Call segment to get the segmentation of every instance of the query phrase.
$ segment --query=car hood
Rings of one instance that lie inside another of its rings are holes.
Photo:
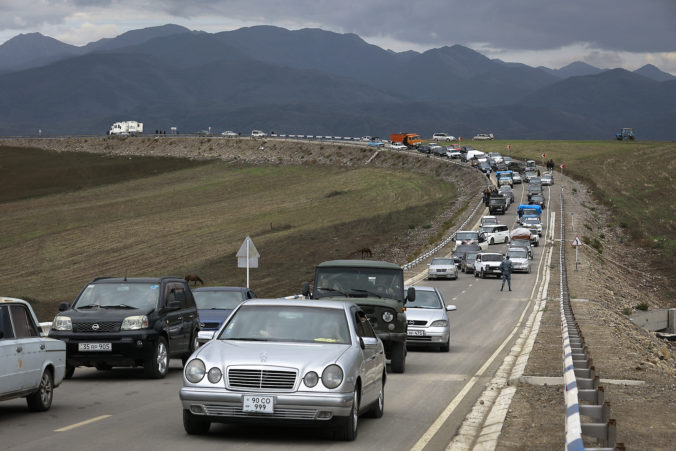
[[[198,314],[201,322],[216,322],[221,323],[229,316],[233,309],[199,309]]]
[[[73,309],[60,313],[59,316],[66,316],[70,317],[72,321],[83,321],[87,322],[92,321],[121,321],[125,318],[130,316],[147,315],[154,310],[154,308],[138,309],[117,309],[96,308],[92,309]]]
[[[351,347],[347,344],[319,343],[256,342],[225,340],[212,340],[200,348],[193,356],[201,359],[208,364],[221,363],[224,369],[234,365],[259,365],[298,368],[302,375],[306,369],[322,367],[335,362]]]
[[[398,312],[402,312],[404,306],[403,302],[398,301],[395,299],[386,298],[366,297],[355,297],[333,296],[328,297],[323,297],[319,298],[323,301],[325,300],[336,301],[348,301],[358,305],[382,306],[385,305],[397,311]]]
[[[519,264],[519,265],[528,263],[529,261],[529,259],[528,258],[510,257],[510,261],[511,260],[513,264]]]
[[[431,322],[437,320],[448,319],[447,315],[445,310],[440,308],[438,309],[424,308],[407,308],[406,312],[408,321],[415,320],[425,320]]]

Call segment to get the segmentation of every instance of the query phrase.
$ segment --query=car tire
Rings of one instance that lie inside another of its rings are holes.
[[[384,410],[385,397],[384,393],[385,379],[385,374],[381,379],[381,385],[379,394],[377,399],[370,411],[369,410],[368,416],[372,418],[380,418],[383,416]]]
[[[509,241],[509,237],[505,237],[504,243],[507,244]]]
[[[190,343],[189,349],[186,354],[182,357],[182,364],[184,368],[190,357],[199,346],[199,344],[197,336],[197,331],[194,331],[191,338]]]
[[[449,340],[445,343],[440,346],[440,352],[449,352],[450,348],[450,337]]]
[[[494,238],[491,238],[489,243],[490,245],[494,245],[495,243]]]
[[[26,397],[26,399],[29,410],[36,412],[45,411],[51,407],[53,396],[53,388],[54,390],[53,378],[51,370],[46,369],[42,375],[38,389]]]
[[[335,439],[342,441],[353,441],[357,438],[359,415],[359,392],[356,388],[353,397],[353,402],[351,411],[349,416],[342,421],[335,433]]]
[[[393,342],[391,352],[391,368],[393,373],[404,373],[405,369],[406,349],[404,342]]]
[[[527,271],[528,274],[532,273],[531,272],[531,267],[529,264]]]
[[[482,279],[485,279],[486,277],[485,272],[484,274],[483,268],[480,272],[480,276],[478,276]]]
[[[144,373],[147,378],[156,379],[164,378],[168,372],[169,360],[169,354],[166,339],[163,337],[159,337],[151,355],[144,363]]]
[[[75,367],[68,364],[66,364],[65,372],[64,377],[65,379],[69,379],[72,378],[73,375],[75,370]]]
[[[194,435],[202,435],[207,434],[210,428],[210,422],[201,419],[197,416],[192,414],[188,409],[183,409],[183,422],[184,428],[187,434]]]

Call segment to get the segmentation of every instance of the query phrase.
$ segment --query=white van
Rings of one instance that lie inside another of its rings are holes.
[[[267,136],[268,135],[264,132],[259,130],[252,130],[251,135],[252,138],[263,138]]]
[[[510,239],[510,232],[507,225],[496,224],[498,225],[490,224],[492,225],[485,225],[481,227],[484,236],[486,241],[490,244],[503,243],[508,243]]]
[[[471,150],[466,153],[466,160],[471,160],[474,158],[480,159],[481,158],[486,158],[486,154],[484,152],[477,150]]]
[[[482,251],[484,252],[488,249],[488,244],[486,241],[484,236],[477,231],[460,231],[456,232],[456,247],[459,245],[474,244],[478,244]]]

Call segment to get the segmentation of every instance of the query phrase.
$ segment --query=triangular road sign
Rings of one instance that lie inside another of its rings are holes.
[[[241,246],[236,255],[238,262],[238,267],[243,268],[258,268],[258,259],[260,255],[255,246],[253,242],[249,236],[247,236]],[[247,253],[247,245],[248,247],[248,256]]]
[[[576,236],[575,240],[572,242],[572,246],[582,246],[583,244],[579,238],[579,237]]]

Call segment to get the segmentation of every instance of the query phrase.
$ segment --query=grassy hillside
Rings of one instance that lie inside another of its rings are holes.
[[[674,177],[676,169],[676,142],[570,141],[493,141],[472,144],[477,148],[487,151],[497,151],[507,155],[506,145],[511,144],[511,155],[518,158],[533,159],[542,164],[542,153],[546,154],[546,159],[553,158],[559,173],[561,164],[565,165],[564,174],[584,182],[592,190],[595,197],[612,210],[613,223],[608,225],[622,230],[622,235],[640,245],[654,250],[654,267],[670,279],[671,297],[676,296],[674,289],[674,275],[676,271],[676,181]]]
[[[252,286],[259,296],[281,296],[299,292],[302,281],[311,279],[313,266],[323,260],[337,258],[360,258],[358,248],[367,247],[377,251],[413,229],[430,227],[428,222],[456,200],[454,185],[421,174],[385,169],[297,166],[237,167],[220,161],[153,174],[159,159],[130,159],[127,164],[145,172],[145,176],[72,190],[61,185],[74,186],[83,166],[90,167],[92,162],[87,158],[72,161],[71,176],[54,177],[50,195],[16,195],[20,200],[0,203],[3,224],[0,236],[0,284],[5,295],[30,297],[42,301],[39,310],[40,320],[51,319],[56,301],[72,301],[87,279],[102,275],[148,276],[198,274],[209,285],[237,285],[245,283],[245,270],[236,268],[235,254],[245,237],[250,234],[261,255],[260,268],[251,270]],[[44,168],[60,154],[43,152]]]

